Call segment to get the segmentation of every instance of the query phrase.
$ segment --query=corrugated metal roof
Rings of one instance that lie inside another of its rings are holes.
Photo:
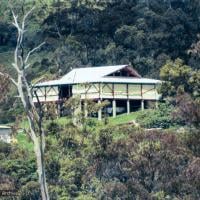
[[[71,84],[86,83],[96,83],[100,82],[115,83],[143,83],[154,84],[161,83],[161,81],[157,80],[144,78],[124,77],[108,77],[108,75],[109,75],[124,68],[128,66],[129,65],[118,65],[114,66],[108,66],[94,67],[80,68],[74,69],[60,79],[58,80],[49,81],[41,83],[36,84],[36,86],[40,87],[41,86],[47,86]]]
[[[66,75],[61,78],[60,81],[65,83],[77,83],[90,82],[94,82],[95,80],[99,80],[103,77],[107,75],[111,74],[129,65],[117,65],[115,66],[110,66],[92,67],[82,68],[74,69]]]
[[[47,81],[39,83],[36,84],[31,87],[37,87],[48,86],[52,86],[61,85],[61,84],[60,80],[50,80],[52,81]]]
[[[136,84],[139,83],[154,84],[158,84],[162,82],[159,80],[154,79],[142,78],[122,78],[118,77],[120,78],[108,77],[104,77],[106,78],[102,78],[101,81],[101,82],[110,83],[132,83]]]

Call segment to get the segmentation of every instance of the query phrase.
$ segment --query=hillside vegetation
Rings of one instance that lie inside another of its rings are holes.
[[[46,128],[46,155],[45,153],[47,178],[50,190],[50,197],[55,200],[70,199],[90,200],[97,199],[153,199],[157,200],[170,199],[192,199],[196,200],[200,198],[199,187],[199,157],[200,153],[199,144],[199,130],[186,128],[182,129],[176,127],[170,129],[160,130],[146,130],[142,128],[137,128],[130,124],[113,125],[109,123],[106,125],[100,124],[95,120],[89,119],[83,129],[75,126],[68,120],[61,119],[48,122]],[[29,140],[22,132],[17,135],[18,143],[11,146],[0,143],[1,159],[0,167],[3,175],[12,177],[15,181],[15,186],[19,193],[19,199],[31,199],[36,200],[40,199],[40,195],[35,168],[36,168],[33,155],[33,148]],[[147,118],[143,121],[138,117],[138,123],[146,123]],[[164,116],[164,113],[160,112],[160,116]]]
[[[19,10],[20,2],[13,1],[14,8],[20,15],[35,4],[35,10],[28,26],[29,30],[26,35],[27,40],[25,45],[29,48],[41,41],[47,41],[41,52],[42,56],[38,55],[39,60],[34,65],[38,72],[46,70],[53,74],[61,67],[63,74],[72,67],[76,67],[84,65],[91,65],[96,66],[110,64],[132,63],[133,65],[143,76],[158,77],[159,73],[159,68],[164,64],[167,59],[174,59],[179,57],[192,65],[192,67],[197,67],[194,58],[187,54],[187,51],[196,40],[199,32],[199,6],[198,1],[181,1],[173,1],[170,6],[169,1],[159,0],[155,0],[149,1],[149,5],[142,0],[122,1],[99,1],[95,4],[90,1],[77,0],[73,1],[25,1],[23,11]],[[14,28],[10,23],[11,19],[7,1],[2,0],[0,9],[3,16],[0,20],[1,29],[0,44],[2,55],[1,60],[4,53],[5,57],[4,63],[9,63],[5,51],[10,52],[15,43],[15,33]]]

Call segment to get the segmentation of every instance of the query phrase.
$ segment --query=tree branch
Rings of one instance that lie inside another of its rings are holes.
[[[27,18],[35,8],[34,6],[33,8],[29,10],[23,18],[22,25],[22,29],[25,30],[25,23]]]
[[[20,69],[18,67],[15,63],[12,63],[12,66],[16,69],[17,73],[21,73]]]
[[[7,77],[17,88],[17,82],[13,79],[15,78],[12,78],[9,74],[0,72],[0,76],[2,76]]]
[[[38,50],[40,47],[41,49],[41,45],[42,46],[46,43],[44,42],[42,43],[30,51],[28,53],[25,60],[25,65],[27,63],[29,58],[31,54]]]
[[[13,66],[17,71],[18,73],[20,70],[18,66],[18,51],[23,38],[20,36],[23,35],[23,32],[20,27],[18,23],[18,16],[16,15],[15,14],[13,10],[11,9],[14,21],[13,24],[16,28],[18,32],[17,41],[17,42],[14,54],[14,61],[15,65],[14,63]]]

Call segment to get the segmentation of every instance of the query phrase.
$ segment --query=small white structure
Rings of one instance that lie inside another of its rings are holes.
[[[12,131],[11,127],[2,125],[0,125],[0,140],[4,142],[9,143],[11,142],[11,135]]]
[[[80,68],[74,69],[60,79],[39,83],[33,87],[33,91],[37,94],[37,99],[33,92],[33,99],[36,104],[38,101],[41,103],[55,102],[62,107],[62,102],[70,97],[79,96],[83,103],[85,99],[91,99],[97,102],[101,102],[103,100],[109,100],[112,106],[106,110],[109,111],[110,109],[114,118],[117,113],[121,113],[124,109],[128,114],[138,108],[144,109],[149,102],[157,103],[161,97],[157,90],[159,85],[161,84],[161,80],[150,79],[146,78],[142,78],[132,66],[128,65],[118,65],[114,66],[90,67]],[[101,118],[101,112],[99,112],[99,118]]]

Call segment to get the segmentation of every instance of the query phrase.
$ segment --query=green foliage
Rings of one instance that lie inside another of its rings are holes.
[[[95,200],[97,199],[92,196],[88,194],[81,194],[76,198],[74,199],[77,200]]]
[[[52,158],[46,159],[46,175],[48,182],[55,184],[58,180],[60,173],[60,163],[58,159],[54,158],[50,157]]]
[[[137,118],[138,112],[133,112],[128,115],[126,114],[117,115],[116,118],[111,117],[108,119],[109,123],[109,124],[116,125],[128,123],[132,123],[130,122],[134,120]]]
[[[3,155],[4,154],[6,158],[10,153],[11,153],[12,149],[11,145],[3,142],[1,140],[0,143],[0,154]]]
[[[157,192],[153,195],[154,200],[155,199],[156,200],[165,200],[170,199],[170,196],[165,194],[165,192],[161,191]]]
[[[21,148],[25,149],[27,151],[32,151],[33,153],[33,144],[30,140],[28,136],[23,132],[19,132],[21,133],[17,133],[16,137],[17,141],[17,145]]]
[[[184,64],[183,60],[177,58],[174,62],[172,61],[167,62],[161,69],[160,74],[161,77],[164,81],[161,86],[161,92],[165,98],[171,99],[171,103],[175,104],[175,109],[172,113],[174,120],[177,120],[183,124],[198,127],[200,126],[200,109],[199,111],[200,103],[200,92],[199,94],[200,88],[200,70],[193,71],[192,68]]]
[[[129,124],[109,126],[101,126],[94,130],[97,124],[93,121],[88,123],[92,131],[92,137],[85,137],[85,141],[82,143],[82,135],[85,129],[79,129],[71,123],[65,124],[65,128],[60,129],[57,139],[54,134],[47,135],[47,146],[45,156],[47,177],[51,199],[122,199],[177,199],[198,199],[200,195],[198,170],[199,170],[199,146],[198,138],[199,132],[196,128],[191,133],[189,129],[180,129],[179,131],[159,130],[146,131]],[[37,195],[37,184],[31,184],[37,180],[35,172],[35,163],[32,151],[28,152],[22,149],[17,146],[8,151],[2,148],[1,154],[5,155],[1,157],[2,161],[0,167],[3,172],[18,181],[16,185],[19,189],[20,195],[27,197],[33,195]],[[162,104],[158,112],[169,114],[172,111],[167,110],[167,104]]]
[[[72,160],[68,159],[65,159],[61,160],[60,180],[63,183],[60,186],[64,191],[73,197],[79,196],[78,195],[78,193],[81,187],[82,183],[82,177],[85,172],[87,164],[86,160],[85,160],[81,158],[76,158]],[[66,197],[66,194],[65,195]]]
[[[179,91],[181,92],[185,92],[189,91],[190,87],[190,86],[188,83],[188,81],[191,75],[192,70],[189,66],[185,65],[181,59],[177,59],[173,62],[174,61],[169,61],[162,67],[160,71],[160,75],[161,79],[165,81],[162,85],[161,90],[162,94],[165,96],[175,96]]]
[[[108,145],[111,144],[111,143],[113,139],[112,133],[112,129],[111,128],[107,128],[105,129],[101,129],[98,136],[98,143],[100,146],[100,147],[103,151],[107,149]]]
[[[36,7],[32,19],[32,23],[28,23],[31,30],[27,34],[27,44],[28,48],[36,42],[45,38],[48,42],[44,49],[50,56],[46,56],[37,63],[38,69],[57,72],[61,68],[64,73],[71,67],[90,64],[95,65],[119,63],[131,61],[137,69],[145,75],[149,73],[157,73],[154,67],[160,68],[160,64],[166,61],[165,57],[177,57],[188,58],[186,51],[194,41],[198,32],[198,12],[190,12],[198,8],[190,1],[169,8],[169,4],[165,0],[153,1],[149,1],[149,6],[141,1],[120,2],[110,1],[101,2],[93,1],[89,3],[89,1],[52,1],[47,0],[43,1],[34,1],[18,2],[12,1],[13,5],[18,12],[20,16],[23,11],[29,9],[34,3]],[[10,27],[5,24],[6,17],[10,19],[10,13],[6,2],[3,0],[0,8],[0,12],[4,12],[4,19],[0,20],[5,28],[1,29],[2,38],[0,44],[8,45],[12,40],[12,47],[15,36]],[[48,69],[42,62],[45,58],[50,67]],[[40,32],[35,31],[38,25],[42,27]],[[33,36],[30,38],[36,40],[31,42],[28,36]],[[19,7],[23,5],[23,10]]]
[[[35,160],[33,159],[33,155],[25,150],[21,149],[20,150],[18,146],[12,146],[11,151],[9,149],[9,154],[8,151],[6,149],[10,148],[8,144],[4,144],[8,147],[3,149],[2,150],[1,155],[5,154],[3,155],[5,156],[1,156],[0,168],[2,173],[5,174],[9,175],[11,178],[11,179],[15,181],[15,185],[16,189],[19,189],[20,188],[28,182],[37,180]]]
[[[99,195],[100,199],[107,199],[105,198],[112,199],[130,199],[129,193],[128,189],[124,184],[117,181],[111,181],[107,183],[106,182],[103,189]]]
[[[5,159],[4,161],[1,165],[2,170],[3,170],[7,173],[11,175],[12,178],[18,182],[17,186],[19,187],[27,182],[32,180],[36,180],[37,179],[36,172],[36,168],[34,160],[32,159],[23,160],[22,158],[18,158],[20,159],[10,160],[7,161]]]
[[[62,131],[58,140],[59,145],[64,148],[66,148],[67,151],[71,150],[69,149],[75,150],[78,146],[77,136],[78,138],[80,135],[81,134],[79,129],[72,123],[72,122],[67,124],[67,129],[66,129]]]
[[[137,115],[136,119],[137,121],[142,127],[147,128],[165,128],[165,129],[170,127],[171,126],[176,125],[176,121],[173,118],[171,114],[174,109],[170,104],[166,103],[167,104],[163,103],[159,104],[159,109],[141,111]]]
[[[58,123],[57,123],[53,121],[52,120],[49,124],[48,123],[46,128],[47,130],[47,134],[50,135],[56,135],[58,138],[59,133],[61,130],[61,129]]]
[[[102,199],[107,198],[113,199],[117,198],[132,199],[150,199],[154,197],[155,199],[182,198],[190,196],[191,198],[198,199],[199,194],[197,181],[199,178],[195,180],[195,184],[191,187],[191,183],[188,179],[189,175],[183,174],[188,170],[192,173],[190,165],[194,162],[196,172],[198,169],[197,165],[198,161],[193,161],[193,157],[184,145],[182,144],[174,133],[158,131],[145,132],[141,129],[140,131],[132,129],[128,139],[120,139],[116,141],[108,142],[106,148],[104,148],[104,154],[96,150],[96,154],[92,154],[95,161],[93,165],[89,167],[87,172],[83,180],[88,191],[95,191],[97,197]],[[94,177],[101,181],[99,185],[103,184],[100,190],[98,190],[98,185],[93,184]],[[115,134],[115,130],[113,128],[113,135]],[[105,135],[107,135],[105,130]]]
[[[170,96],[174,96],[178,94],[178,93],[182,93],[185,92],[190,94],[195,97],[199,97],[200,93],[199,94],[200,86],[200,72],[199,70],[193,71],[191,67],[184,64],[183,60],[179,59],[177,59],[173,62],[174,61],[169,61],[161,68],[160,72],[160,76],[164,81],[161,88],[161,93],[165,96],[163,97]]]
[[[175,119],[179,120],[181,122],[186,125],[193,126],[197,128],[199,128],[200,126],[200,98],[194,99],[188,94],[181,94],[183,95],[178,95],[176,98],[176,109],[173,113]]]
[[[38,182],[34,182],[32,181],[30,182],[29,182],[20,189],[19,196],[20,200],[25,200],[29,199],[34,200],[41,200],[40,191],[40,187]]]
[[[200,133],[199,129],[192,128],[191,130],[191,128],[189,129],[190,128],[184,129],[185,128],[181,128],[178,130],[178,134],[180,137],[182,142],[186,145],[188,149],[190,149],[194,155],[195,156],[199,157],[200,155],[200,144],[199,146],[200,138]]]

